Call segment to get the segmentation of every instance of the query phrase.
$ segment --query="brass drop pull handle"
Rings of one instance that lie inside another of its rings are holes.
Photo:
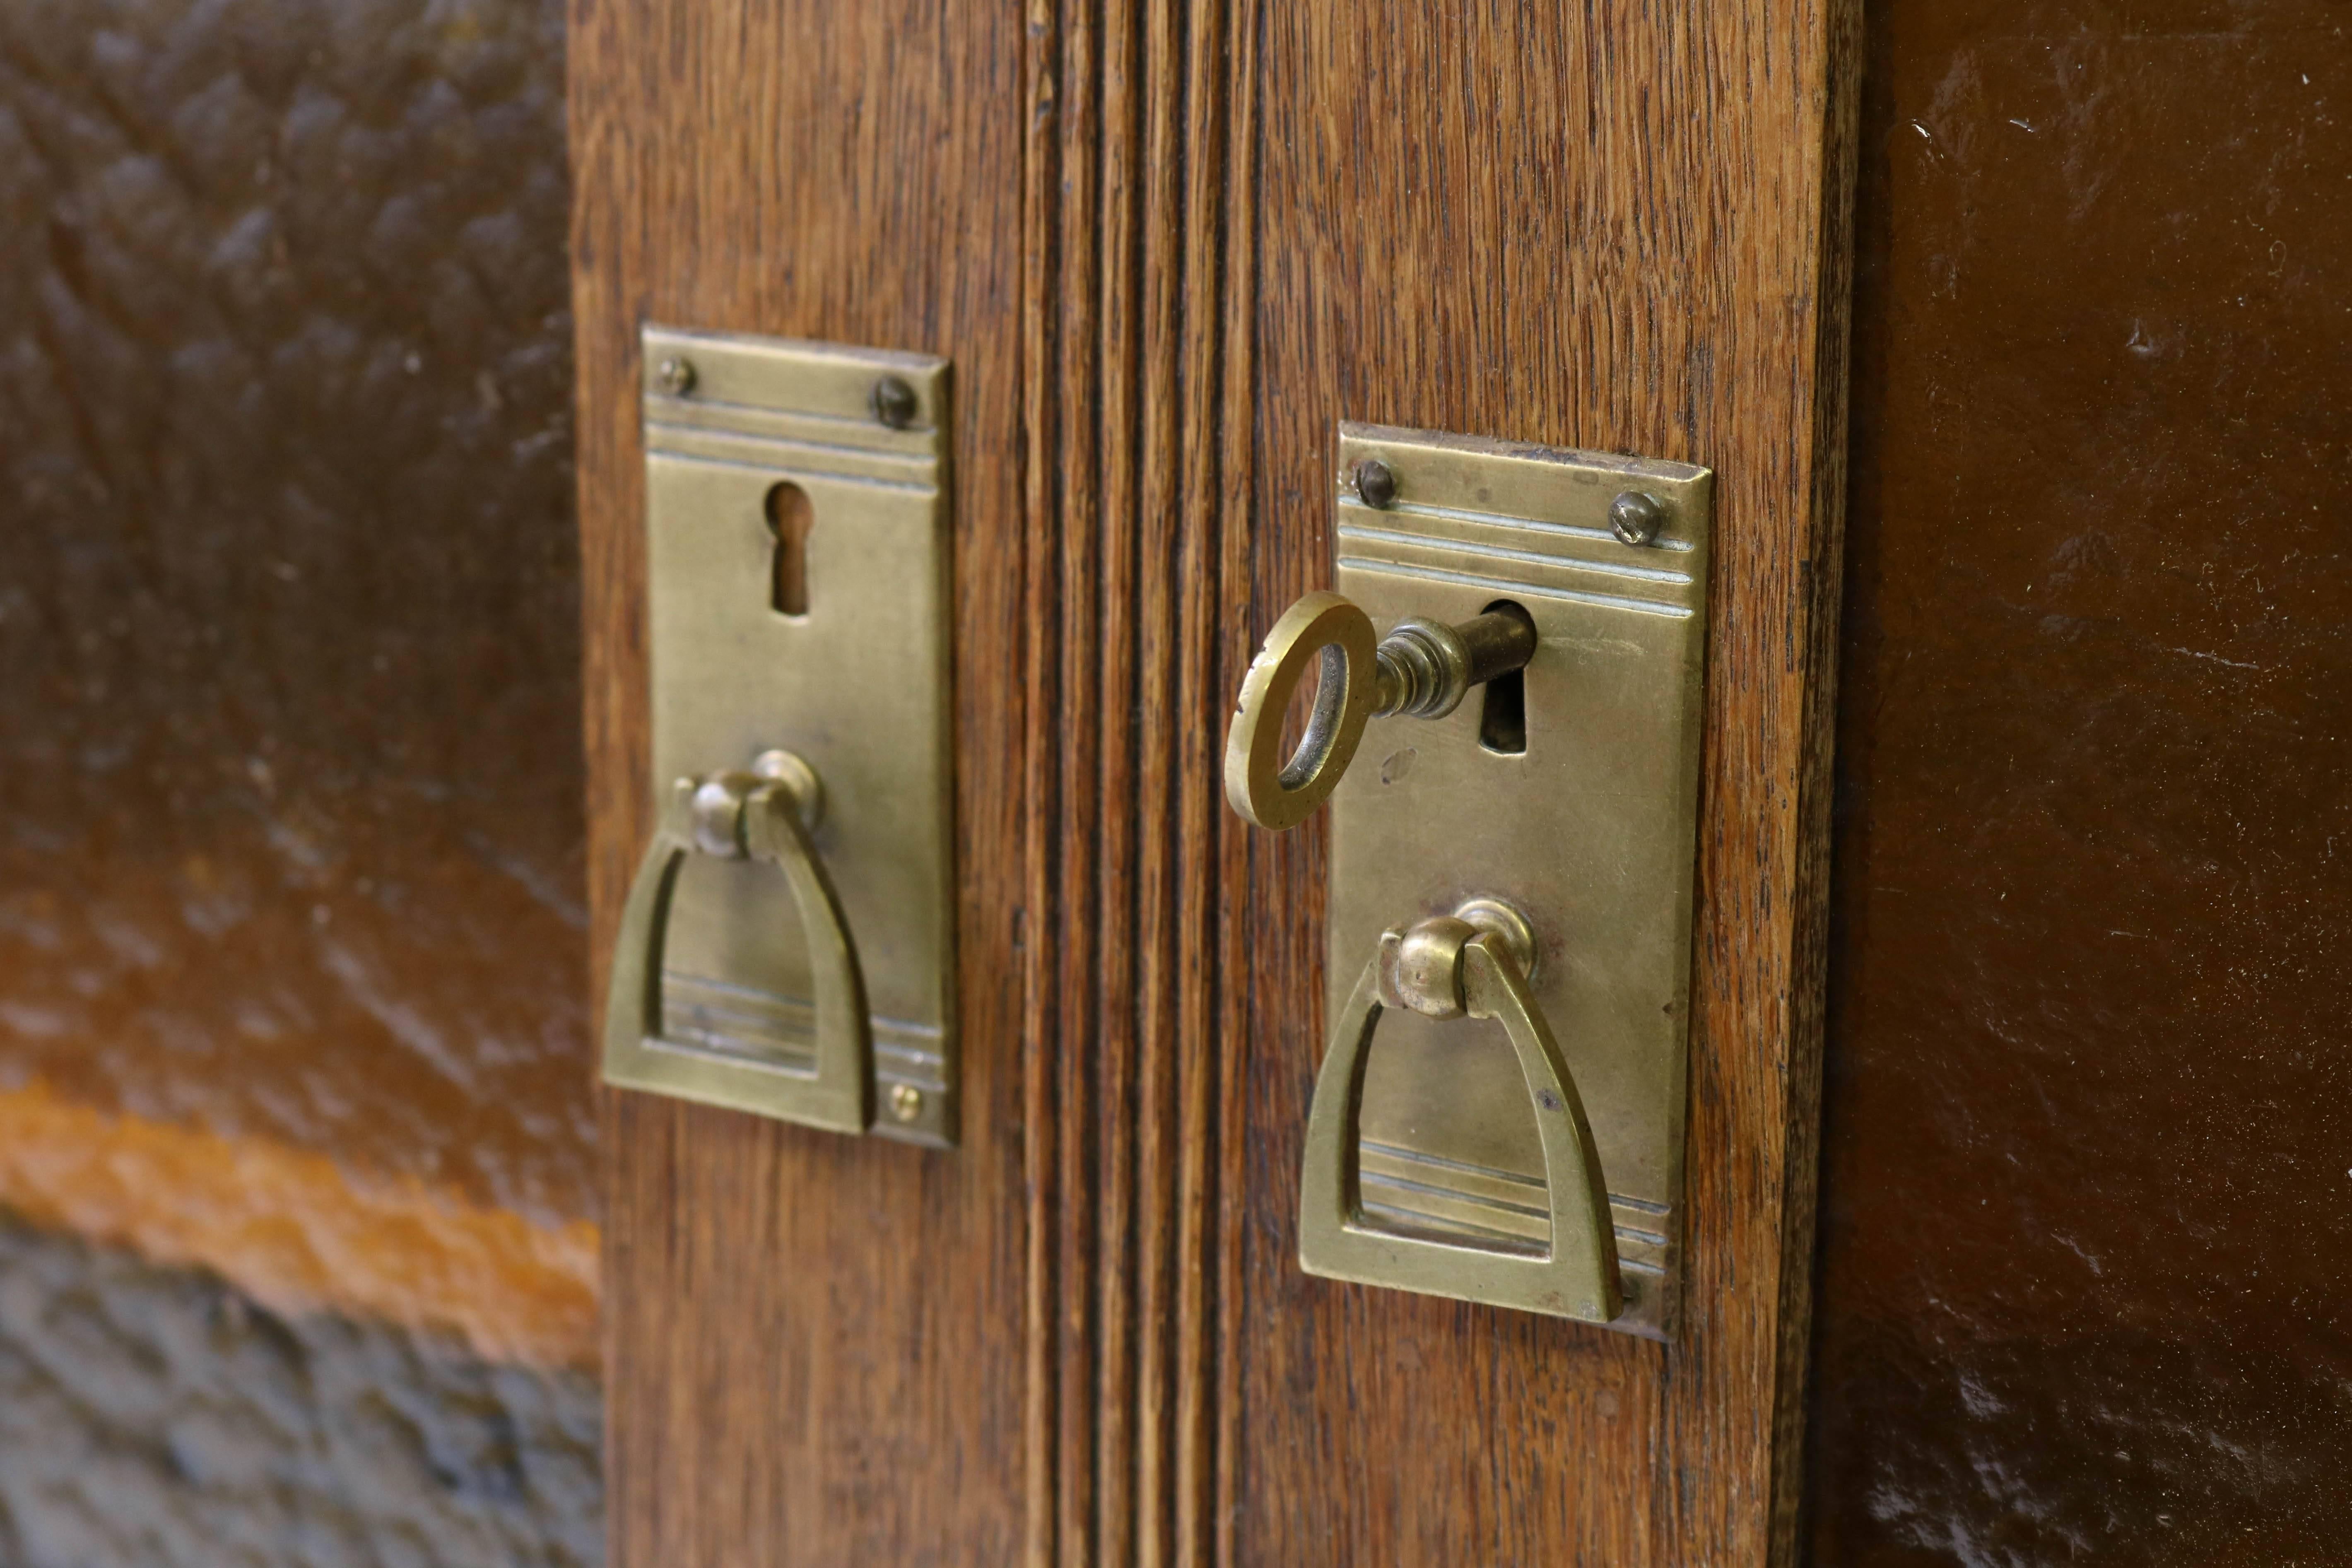
[[[1409,617],[1376,643],[1371,620],[1357,604],[1335,593],[1316,590],[1301,597],[1276,622],[1245,675],[1227,737],[1224,773],[1227,799],[1238,816],[1272,831],[1291,828],[1314,812],[1335,788],[1351,761],[1368,720],[1390,715],[1437,720],[1452,713],[1472,688],[1526,667],[1537,649],[1537,630],[1526,615],[1507,609],[1489,611],[1456,625]],[[1289,759],[1281,757],[1281,734],[1286,710],[1310,668],[1319,671],[1316,699],[1304,737]]]
[[[1624,1310],[1620,1261],[1606,1184],[1577,1086],[1528,984],[1535,952],[1531,930],[1520,912],[1498,900],[1475,898],[1445,915],[1388,930],[1336,1022],[1317,1080],[1307,1138],[1301,1194],[1300,1258],[1308,1273],[1468,1299],[1597,1322],[1611,1322]],[[1368,1058],[1382,1014],[1391,1007],[1407,1008],[1436,1019],[1494,1019],[1503,1024],[1532,1104],[1544,1162],[1549,1229],[1543,1251],[1473,1245],[1379,1227],[1366,1222],[1359,1184],[1360,1115]]]
[[[661,1058],[658,1085],[667,1093],[714,1104],[734,1105],[741,1097],[731,1086],[748,1068],[666,1036],[662,997],[663,952],[678,872],[689,853],[764,862],[784,873],[810,948],[814,1021],[814,1063],[806,1071],[781,1065],[755,1069],[774,1077],[771,1095],[778,1115],[837,1131],[865,1132],[875,1121],[875,1083],[871,1028],[862,970],[843,906],[810,836],[824,809],[822,785],[813,768],[793,752],[772,750],[757,760],[755,770],[677,780],[639,867],[625,908],[608,992],[604,1047],[606,1080],[633,1088],[650,1077],[647,1058]]]

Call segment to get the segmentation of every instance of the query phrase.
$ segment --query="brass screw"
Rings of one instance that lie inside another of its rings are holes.
[[[924,1098],[921,1090],[910,1084],[899,1083],[892,1085],[888,1096],[889,1109],[894,1119],[900,1123],[909,1123],[917,1120],[922,1111]]]
[[[1365,458],[1355,467],[1355,480],[1359,495],[1365,504],[1375,509],[1385,510],[1392,504],[1398,493],[1398,484],[1393,471],[1379,458]]]
[[[1666,521],[1665,510],[1654,497],[1636,491],[1626,491],[1615,497],[1610,507],[1609,519],[1612,532],[1625,544],[1646,547],[1655,540]]]
[[[682,357],[674,357],[664,359],[657,367],[656,375],[661,387],[671,395],[682,397],[691,394],[697,381],[697,372],[691,362]]]
[[[919,411],[919,400],[914,389],[904,380],[895,375],[885,375],[875,384],[869,403],[877,418],[885,426],[894,429],[905,429],[912,424]]]

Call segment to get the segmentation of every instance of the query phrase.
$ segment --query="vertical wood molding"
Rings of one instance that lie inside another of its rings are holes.
[[[1236,352],[1234,187],[1228,158],[1235,51],[1224,0],[1036,0],[1029,14],[1024,286],[1028,533],[1040,565],[1028,585],[1034,650],[1026,673],[1041,721],[1029,734],[1030,887],[1024,1091],[1029,1206],[1028,1557],[1032,1564],[1210,1563],[1231,1478],[1220,1437],[1232,1405],[1234,1107],[1223,1060],[1238,1034],[1232,934],[1220,893],[1240,886],[1244,846],[1223,812],[1220,776],[1223,705],[1247,630],[1229,588],[1249,558],[1237,527],[1244,496],[1229,471],[1247,456],[1247,353]]]
[[[1062,1016],[1057,991],[1064,962],[1059,897],[1063,857],[1056,836],[1065,757],[1035,733],[1042,722],[1023,736],[1027,838],[1031,847],[1024,911],[1023,1089],[1026,1279],[1024,1449],[1025,1560],[1030,1568],[1050,1568],[1061,1560],[1064,1486],[1062,1348],[1070,1336],[1064,1322],[1061,1216],[1068,1174],[1062,1158],[1061,1087],[1055,1048]],[[1065,32],[1062,0],[1028,0],[1024,56],[1022,305],[1024,534],[1030,542],[1024,618],[1032,630],[1024,675],[1039,717],[1067,712],[1059,676],[1062,566],[1055,542],[1066,500],[1061,468],[1061,322],[1054,308],[1059,293],[1066,107],[1062,91]]]
[[[1853,222],[1864,42],[1861,0],[1824,0],[1820,23],[1822,111],[1817,328],[1812,352],[1812,461],[1807,568],[1796,613],[1801,640],[1800,759],[1794,811],[1799,844],[1791,876],[1790,994],[1782,1171],[1777,1362],[1773,1386],[1768,1560],[1775,1567],[1798,1563],[1821,1163],[1821,1095],[1827,1020],[1833,758],[1843,581],[1851,330],[1854,257]]]

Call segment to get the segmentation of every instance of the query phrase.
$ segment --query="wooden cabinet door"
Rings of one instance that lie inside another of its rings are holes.
[[[1822,984],[1826,738],[1837,599],[1853,4],[1440,7],[1373,3],[574,0],[571,96],[594,897],[602,963],[649,817],[637,335],[642,321],[932,352],[955,364],[955,686],[962,1143],[943,1153],[633,1094],[607,1096],[606,1288],[613,1552],[623,1565],[1759,1563],[1788,1552],[1806,1327]],[[1323,470],[1343,418],[1702,462],[1717,473],[1686,1142],[1687,1265],[1680,1326],[1665,1345],[1553,1320],[1305,1278],[1295,1262],[1299,1149],[1322,1031],[1320,829],[1266,837],[1225,812],[1217,774],[1226,713],[1258,635],[1298,592],[1329,581]]]

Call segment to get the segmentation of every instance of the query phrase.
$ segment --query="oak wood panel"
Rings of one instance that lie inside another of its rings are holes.
[[[1095,6],[1044,2],[1031,11],[1028,313],[1031,533],[1039,555],[1032,689],[1066,730],[1034,736],[1032,1038],[1031,1562],[1758,1561],[1787,1548],[1810,1251],[1827,719],[1837,584],[1853,8],[1767,7],[1705,27],[1620,10],[1578,18],[1443,18],[1221,3]],[[1348,416],[1688,457],[1725,471],[1717,590],[1691,1180],[1692,1295],[1685,1339],[1666,1352],[1562,1324],[1305,1280],[1294,1266],[1297,1147],[1320,1037],[1320,837],[1245,835],[1222,811],[1213,743],[1256,629],[1328,570],[1324,495],[1332,422]],[[1171,1100],[1181,1107],[1173,1185],[1161,1155]]]
[[[963,1147],[950,1153],[849,1139],[637,1095],[610,1095],[605,1277],[612,1551],[620,1564],[1006,1563],[1021,1549],[1023,1218],[1017,943],[1025,846],[1018,737],[1025,725],[1020,426],[1021,16],[1013,7],[813,4],[813,0],[574,0],[571,52],[593,895],[603,957],[649,818],[644,656],[642,498],[635,333],[641,320],[935,352],[954,360],[956,643]]]
[[[963,1152],[924,1159],[643,1102],[616,1108],[611,1252],[615,1539],[625,1561],[1006,1561],[1012,1540],[1030,1563],[1761,1560],[1772,1542],[1774,1434],[1801,1377],[1818,959],[1819,820],[1842,390],[1843,55],[1849,12],[1777,3],[1736,17],[1393,16],[1221,0],[1033,0],[1018,41],[1019,96],[1005,112],[1003,37],[974,16],[840,18],[794,0],[666,18],[581,2],[576,51],[583,358],[599,909],[610,919],[644,815],[631,324],[635,314],[926,346],[958,357],[964,1001],[973,1110]],[[1303,1279],[1294,1267],[1297,1159],[1320,1029],[1320,836],[1252,836],[1224,815],[1215,776],[1224,710],[1258,629],[1328,569],[1324,511],[1331,425],[1349,416],[1689,457],[1723,471],[1693,1092],[1689,1331],[1667,1350],[1557,1323]],[[922,1272],[860,1226],[881,1219],[950,1266]],[[955,237],[928,274],[895,243]]]
[[[1214,777],[1232,681],[1246,658],[1247,625],[1230,594],[1248,558],[1243,489],[1250,419],[1245,293],[1237,286],[1249,239],[1230,216],[1247,201],[1244,172],[1233,163],[1234,62],[1247,47],[1226,5],[1040,3],[1031,11],[1027,255],[1030,528],[1035,557],[1031,682],[1042,721],[1031,732],[1034,939],[1027,1103],[1031,1158],[1030,1563],[1202,1563],[1229,1556],[1238,1257],[1229,1237],[1237,1201],[1238,1096],[1231,1065],[1247,962],[1243,830],[1224,815]]]
[[[1685,1283],[1679,1334],[1664,1347],[1566,1322],[1306,1279],[1295,1264],[1295,1181],[1321,1034],[1320,828],[1253,842],[1246,1083],[1242,1279],[1235,1563],[1759,1563],[1788,1552],[1790,1477],[1775,1469],[1801,1408],[1818,1078],[1827,757],[1841,500],[1847,188],[1855,7],[1796,0],[1695,9],[1617,0],[1564,13],[1319,3],[1265,6],[1257,18],[1255,360],[1249,600],[1255,627],[1329,572],[1325,510],[1332,425],[1342,417],[1702,461],[1718,470],[1685,1189]]]

